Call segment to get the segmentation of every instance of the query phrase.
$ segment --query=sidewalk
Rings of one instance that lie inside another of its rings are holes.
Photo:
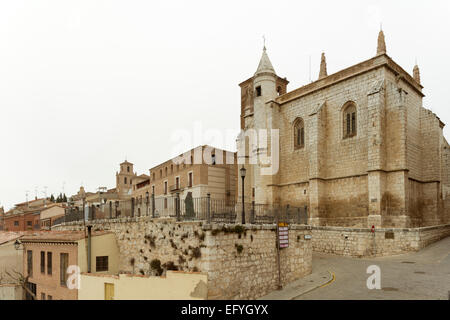
[[[334,276],[328,271],[313,273],[290,284],[286,286],[281,290],[276,290],[272,292],[265,296],[261,297],[256,300],[293,300],[298,297],[313,290],[322,286],[326,285],[334,280]]]

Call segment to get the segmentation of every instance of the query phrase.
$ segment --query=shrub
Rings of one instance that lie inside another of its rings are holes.
[[[161,261],[157,259],[153,259],[150,263],[150,265],[151,269],[155,271],[157,276],[158,276],[162,275],[163,271],[163,269],[161,267]]]

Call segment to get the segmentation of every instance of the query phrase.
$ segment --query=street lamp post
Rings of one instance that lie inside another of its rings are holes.
[[[246,170],[244,166],[242,166],[241,170],[240,168],[240,173],[242,180],[242,224],[245,224],[245,213],[244,196],[244,182],[246,174]]]

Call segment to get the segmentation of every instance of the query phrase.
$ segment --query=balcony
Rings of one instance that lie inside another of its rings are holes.
[[[174,184],[176,185],[171,185],[169,189],[171,193],[172,192],[181,191],[182,189],[181,190],[180,185]]]

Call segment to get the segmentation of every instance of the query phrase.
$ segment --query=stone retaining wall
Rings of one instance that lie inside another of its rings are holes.
[[[115,232],[120,252],[120,271],[138,274],[157,275],[165,270],[177,269],[181,271],[206,273],[208,280],[208,299],[255,299],[267,294],[277,288],[279,279],[276,243],[276,225],[246,225],[244,229],[241,225],[206,224],[202,222],[177,222],[170,218],[130,217],[120,219],[98,220],[90,222],[94,230],[109,230]],[[312,240],[305,240],[305,235],[311,235],[311,226],[290,226],[289,234],[290,242],[289,248],[280,250],[281,282],[283,286],[312,272]],[[80,221],[53,227],[54,230],[82,230],[85,226]],[[161,268],[157,269],[152,261],[160,261]]]
[[[208,271],[208,299],[255,299],[265,295],[277,289],[279,281],[276,242],[276,225],[258,226],[246,226],[247,230],[242,233],[219,231],[221,226],[212,226],[212,230],[207,232],[205,257],[202,261],[204,267]],[[311,235],[311,230],[309,226],[298,226],[292,225],[289,231],[289,248],[280,250],[281,282],[283,286],[295,280],[310,274],[312,270],[312,240],[305,240],[305,235]]]
[[[384,256],[401,254],[413,251],[417,251],[432,243],[444,238],[450,235],[450,225],[443,225],[431,227],[403,229],[394,229],[390,228],[376,229],[374,233],[368,228],[321,227],[312,227],[312,244],[314,252],[328,253],[346,256],[356,257],[379,256]]]

